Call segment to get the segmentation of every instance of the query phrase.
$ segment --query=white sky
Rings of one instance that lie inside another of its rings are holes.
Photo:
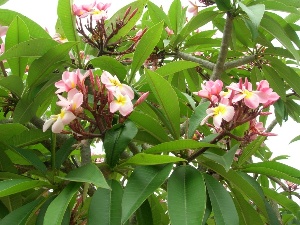
[[[0,7],[16,11],[21,13],[26,16],[30,18],[41,25],[42,27],[47,28],[52,36],[54,35],[54,29],[57,17],[56,12],[57,4],[57,0],[9,0],[6,4]],[[290,118],[282,127],[276,126],[272,132],[279,134],[275,137],[269,137],[266,143],[270,148],[273,152],[273,157],[280,155],[288,155],[291,157],[287,160],[279,161],[285,164],[292,166],[300,170],[300,164],[299,160],[300,152],[300,141],[289,144],[289,143],[295,136],[300,135],[300,125],[292,121]],[[110,2],[113,4],[109,9],[112,14],[118,9],[133,1],[131,0],[115,0],[107,1],[103,0],[103,2]],[[164,10],[167,10],[172,0],[152,0],[152,2],[158,5],[163,5]],[[189,6],[188,0],[182,0],[182,6]],[[86,3],[87,1],[85,0],[79,0],[75,2]]]

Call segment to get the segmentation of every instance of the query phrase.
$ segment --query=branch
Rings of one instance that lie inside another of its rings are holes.
[[[233,19],[232,15],[228,12],[227,11],[227,16],[223,33],[223,36],[220,50],[217,61],[210,79],[214,81],[218,79],[220,79],[221,75],[225,69],[224,70],[225,61],[227,56],[229,45],[230,39],[231,41],[231,36],[233,24]]]
[[[296,192],[292,192],[283,182],[282,183],[280,179],[274,177],[268,176],[268,178],[272,180],[278,184],[284,191],[294,195],[295,196],[299,199],[300,199],[300,194]]]
[[[81,157],[81,166],[91,163],[92,159],[91,161],[91,149],[90,144],[91,146],[91,140],[89,139],[84,139],[86,140],[82,140],[81,143],[80,153]]]
[[[257,56],[258,55],[249,55],[251,56],[246,56],[242,58],[235,60],[227,62],[224,65],[224,70],[225,70],[233,68],[247,64],[255,60]]]
[[[190,162],[195,159],[202,154],[211,147],[203,147],[187,158],[187,161]],[[214,144],[221,140],[222,139],[227,135],[228,135],[228,132],[225,131],[221,133],[210,142],[210,144]]]
[[[198,63],[199,64],[205,68],[211,70],[213,70],[215,66],[215,64],[211,62],[210,61],[195,57],[189,54],[181,52],[178,51],[177,54],[178,57],[183,59],[186,60]]]

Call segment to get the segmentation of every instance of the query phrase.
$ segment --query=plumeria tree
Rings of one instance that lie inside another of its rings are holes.
[[[191,225],[206,224],[229,225],[252,224],[259,225],[300,224],[300,214],[298,186],[300,182],[300,171],[280,162],[288,156],[272,157],[272,150],[264,144],[265,140],[277,138],[272,128],[281,125],[288,119],[300,122],[300,81],[298,65],[300,41],[298,36],[300,15],[300,2],[280,0],[197,0],[185,5],[179,0],[174,0],[166,10],[148,0],[133,1],[109,17],[110,6],[118,2],[83,1],[74,3],[68,0],[58,0],[56,34],[50,34],[36,23],[23,15],[6,9],[0,9],[0,35],[1,39],[0,58],[0,108],[0,225],[24,224],[51,225],[65,224],[132,225]],[[290,141],[296,141],[300,138],[293,135]],[[267,120],[271,113],[274,121]],[[278,15],[279,10],[284,16]]]

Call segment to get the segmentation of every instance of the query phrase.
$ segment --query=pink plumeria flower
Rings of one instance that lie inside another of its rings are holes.
[[[215,107],[207,109],[206,112],[208,115],[202,120],[201,125],[203,125],[207,121],[209,117],[213,117],[213,123],[216,128],[220,128],[222,123],[223,119],[228,122],[230,122],[232,119],[234,115],[234,107],[220,103],[219,104],[219,105]]]
[[[65,71],[62,75],[62,80],[59,81],[55,83],[55,87],[56,87],[59,89],[54,93],[59,94],[57,93],[67,92],[76,87],[78,78],[77,79],[77,74],[78,73],[74,72]]]
[[[108,90],[114,93],[118,91],[123,95],[127,95],[131,100],[134,98],[134,93],[132,89],[132,88],[125,84],[122,84],[119,80],[116,75],[114,76],[112,76],[109,72],[105,71],[104,71],[101,76],[100,78],[102,83],[105,85]]]
[[[1,26],[0,24],[0,37],[5,36],[8,29],[8,27],[6,26]]]
[[[165,29],[167,33],[169,36],[174,34],[174,31],[172,30],[167,26]]]
[[[70,111],[75,112],[75,110],[81,106],[83,102],[83,94],[78,91],[78,90],[74,88],[75,89],[70,90],[68,93],[67,99],[60,95],[57,95],[60,100],[56,104],[59,106],[63,107],[67,110]]]
[[[62,36],[58,33],[57,33],[53,36],[53,40],[57,41],[59,43],[64,43],[68,42],[67,38]]]
[[[55,115],[51,115],[50,119],[46,121],[45,122],[43,126],[43,132],[45,132],[52,124],[52,132],[55,133],[61,133],[64,128],[64,126],[68,124],[76,118],[76,116],[70,111],[65,110],[67,109],[62,109],[60,114]]]
[[[222,90],[223,86],[223,82],[220,80],[212,81],[210,80],[205,83],[206,84],[201,84],[202,90],[201,90],[197,92],[192,92],[195,94],[199,96],[200,97],[206,98],[210,100],[211,102],[216,103],[218,102],[218,97],[220,93]]]
[[[196,3],[194,3],[190,1],[188,2],[192,5],[189,7],[188,8],[187,12],[188,10],[188,12],[193,14],[193,16],[196,16],[198,13],[198,5],[197,7]]]
[[[252,91],[252,85],[245,77],[245,81],[243,84],[241,78],[239,84],[233,83],[229,86],[226,87],[231,90],[236,91],[236,95],[233,97],[232,102],[234,103],[244,99],[244,101],[245,105],[252,109],[256,109],[259,105],[259,103],[264,103],[268,101],[267,96],[262,93],[258,91]]]
[[[279,95],[275,92],[273,92],[273,89],[269,87],[269,85],[268,81],[264,80],[261,81],[256,83],[257,87],[257,91],[259,91],[258,95],[262,96],[260,97],[268,100],[266,102],[262,102],[264,107],[267,107],[272,104],[279,99]]]
[[[74,4],[73,3],[72,8],[73,14],[81,18],[87,16],[88,11],[84,10],[82,6],[80,5],[81,6]]]
[[[128,95],[123,95],[119,92],[117,92],[113,94],[115,98],[110,104],[110,112],[112,113],[116,113],[114,112],[119,111],[121,115],[126,116],[132,112],[133,110],[133,105],[131,101],[131,100]]]
[[[92,19],[97,21],[103,19],[104,19],[104,20],[108,18],[107,11],[107,10],[111,5],[111,3],[105,3],[105,4],[100,2],[96,5],[96,9],[92,10],[90,13],[92,15]]]

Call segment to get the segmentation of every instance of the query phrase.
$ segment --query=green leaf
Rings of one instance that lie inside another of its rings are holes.
[[[27,179],[11,179],[9,180],[5,180],[0,182],[0,197],[2,197],[10,195],[21,192],[27,190],[43,186],[47,186],[49,184],[43,181]]]
[[[127,72],[127,71],[123,65],[118,61],[116,59],[109,56],[99,56],[101,57],[94,58],[88,62],[91,63],[94,67],[94,68],[98,67],[102,69],[100,70],[104,70],[107,71],[113,75],[117,75],[118,79],[122,81],[125,79]]]
[[[6,9],[0,9],[0,24],[3,26],[9,26],[16,16],[20,17],[25,23],[29,31],[31,37],[34,38],[46,38],[50,40],[52,39],[48,32],[42,27],[39,24],[25,16],[20,13]]]
[[[194,62],[182,60],[180,60],[178,61],[170,62],[163,66],[158,68],[155,72],[159,74],[163,77],[174,74],[174,73],[182,71],[187,69],[194,68],[198,66],[199,66],[199,64]]]
[[[16,135],[18,135],[25,131],[28,131],[28,129],[24,126],[20,124],[16,123],[12,123],[8,124],[0,124],[0,140],[2,141],[6,141],[10,138]]]
[[[37,94],[34,89],[24,94],[17,104],[14,113],[14,118],[13,118],[15,123],[26,123],[30,121],[36,114],[38,107],[43,103],[51,98],[53,98],[56,87],[54,86],[54,82],[55,82],[62,76],[57,74],[52,76],[51,80],[46,83],[42,88],[38,87],[38,89]]]
[[[266,208],[264,200],[264,194],[263,196],[262,191],[259,187],[259,184],[255,181],[256,186],[250,181],[248,180],[250,179],[248,175],[243,173],[237,173],[237,172],[230,169],[227,173],[224,168],[220,165],[213,161],[204,159],[200,157],[201,163],[205,166],[214,171],[218,174],[225,178],[224,179],[229,181],[231,185],[233,185],[238,191],[252,200],[260,210],[261,214],[265,217],[268,218],[268,214]]]
[[[27,41],[30,39],[29,32],[27,27],[23,20],[20,17],[16,16],[16,17],[9,26],[9,28],[7,31],[5,41],[5,49],[6,51],[12,47],[22,42]],[[14,75],[22,78],[25,72],[25,69],[27,65],[28,59],[29,58],[21,57],[17,57],[19,58],[11,59],[7,60],[8,63],[10,67],[12,74]]]
[[[138,224],[149,225],[153,225],[153,217],[151,211],[151,207],[147,198],[142,204],[138,210],[137,209],[136,215],[138,223]]]
[[[266,196],[271,199],[275,201],[287,210],[294,214],[293,215],[299,219],[299,214],[300,208],[298,204],[294,201],[281,194],[278,193],[274,190],[268,188],[262,187],[263,190]]]
[[[189,122],[188,123],[188,138],[192,138],[195,132],[199,126],[201,122],[207,115],[206,110],[207,110],[210,103],[209,102],[205,102],[201,104],[200,104],[195,108],[194,112],[190,118]]]
[[[106,132],[105,135],[104,142],[103,144],[105,149],[106,155],[106,160],[108,164],[112,167],[114,167],[117,163],[119,159],[121,153],[125,150],[127,146],[135,136],[136,135],[138,130],[133,122],[129,120],[127,120],[124,124],[115,126],[111,129]]]
[[[98,167],[94,164],[93,163],[89,163],[89,164],[84,165],[75,169],[74,169],[68,173],[65,177],[59,177],[60,179],[78,182],[82,182],[91,183],[98,187],[103,188],[109,189],[109,187],[102,173]]]
[[[48,140],[50,137],[51,132],[49,131],[43,132],[42,130],[38,129],[33,129],[29,130],[26,130],[19,134],[14,136],[6,141],[6,142],[11,144],[12,146],[19,147],[23,147],[35,144],[37,144],[45,140]]]
[[[244,148],[243,151],[242,155],[239,157],[238,162],[239,165],[242,165],[253,156],[260,147],[263,142],[265,141],[265,137],[258,137],[257,139],[253,141]]]
[[[299,141],[300,139],[300,135],[299,135],[295,137],[288,143],[290,144],[296,141]]]
[[[65,36],[68,40],[69,41],[73,41],[79,43],[80,41],[80,37],[79,39],[78,33],[76,29],[76,19],[74,14],[73,16],[71,4],[72,1],[68,0],[58,0],[57,6],[57,12],[58,18],[60,22],[61,27]],[[76,45],[76,52],[79,59],[79,54],[80,50],[78,45]]]
[[[206,151],[203,155],[208,158],[214,161],[223,166],[227,173],[231,166],[236,152],[239,147],[239,144],[238,144],[236,145],[235,145],[227,152],[223,155],[222,156],[215,154],[211,152]]]
[[[300,170],[297,169],[292,167],[278,162],[272,161],[265,161],[267,162],[252,163],[254,164],[245,165],[242,169],[242,171],[246,172],[250,172],[267,175],[268,176],[273,176],[278,178],[287,180],[297,184],[300,184]]]
[[[150,1],[147,3],[147,7],[149,12],[150,17],[154,24],[156,24],[162,21],[168,26],[170,27],[170,21],[168,17],[165,12],[164,12],[162,8],[159,7]]]
[[[58,44],[57,42],[51,39],[41,38],[36,38],[38,39],[34,39],[27,41],[22,42],[12,47],[3,53],[0,57],[0,61],[2,61],[6,59],[18,58],[19,57],[39,57],[46,53],[49,49]]]
[[[219,13],[216,11],[212,11],[213,8],[211,7],[205,10],[201,10],[197,15],[191,18],[191,19],[184,27],[181,31],[179,35],[178,34],[174,40],[171,40],[171,44],[172,42],[174,46],[183,41],[189,34],[198,28],[205,25],[209,22],[213,20]]]
[[[216,3],[219,10],[222,11],[228,11],[232,8],[230,0],[215,0]]]
[[[123,193],[123,190],[119,182],[115,180],[111,180],[107,182],[111,185],[110,186],[111,190],[107,189],[99,188],[97,190],[94,194],[91,201],[88,214],[88,225],[121,225],[122,209],[121,205]]]
[[[64,215],[69,204],[74,195],[77,193],[80,186],[80,183],[69,183],[57,197],[52,201],[47,210],[44,219],[44,224],[42,225],[57,225],[62,223],[64,216]]]
[[[168,194],[167,198],[168,202],[168,210],[170,218],[172,225],[196,225],[201,224],[203,219],[206,206],[206,190],[204,180],[202,174],[196,169],[190,166],[181,166],[176,168],[170,177],[168,181]]]
[[[169,28],[173,30],[175,35],[179,33],[182,28],[184,21],[182,21],[185,16],[183,18],[182,15],[183,10],[182,8],[181,1],[179,0],[173,0],[173,1],[170,6],[168,13],[168,15],[170,22],[171,27]]]
[[[273,69],[275,69],[277,72],[296,93],[300,94],[300,86],[298,85],[297,85],[300,81],[300,77],[295,71],[295,70],[289,67],[284,63],[280,60],[274,57],[266,56],[264,57],[268,60],[269,60],[271,65]]]
[[[224,187],[221,183],[216,180],[211,176],[206,174],[204,174],[206,186],[209,194],[209,196],[214,214],[214,219],[217,225],[218,224],[222,224],[226,225],[239,224],[239,217],[232,198],[229,193]]]
[[[59,67],[59,64],[63,64],[65,61],[69,60],[69,52],[72,47],[78,43],[75,42],[68,42],[58,45],[55,46],[50,49],[41,57],[33,61],[31,65],[28,73],[27,82],[27,86],[29,87],[36,86],[40,84],[45,81],[54,70]]]
[[[218,146],[217,145],[203,142],[200,142],[192,140],[187,139],[183,139],[181,140],[177,140],[163,143],[149,148],[145,150],[144,149],[144,153],[151,154],[153,154],[165,152],[178,151],[188,149],[196,149],[206,147],[214,147],[218,148]]]
[[[175,139],[179,139],[180,135],[180,110],[178,100],[176,93],[168,81],[158,74],[152,71],[148,70],[146,70],[146,74],[149,85],[159,104],[163,113],[167,120],[166,125],[172,135]]]
[[[299,61],[299,56],[298,52],[295,48],[293,44],[288,36],[282,27],[277,21],[272,18],[268,16],[264,16],[262,19],[260,24],[262,28],[275,37],[285,48],[291,52],[297,61]]]
[[[13,151],[19,155],[28,162],[29,162],[29,164],[34,166],[34,167],[40,171],[45,174],[47,172],[47,168],[45,165],[33,151],[29,149],[25,150],[25,149],[18,148],[7,143],[3,142],[1,143],[5,145],[5,146]]]
[[[18,97],[21,97],[24,87],[23,86],[23,82],[21,77],[14,75],[9,75],[11,76],[3,77],[0,80],[0,86],[4,87],[5,88],[10,91]]]
[[[71,137],[68,139],[67,139],[56,153],[55,164],[56,162],[55,167],[56,169],[60,169],[61,166],[71,153],[74,149],[73,145],[78,141],[75,138]]]
[[[250,6],[247,6],[243,4],[243,3],[239,1],[238,3],[241,8],[248,16],[251,21],[256,27],[257,28],[260,24],[264,14],[265,10],[265,5],[263,4],[258,4]]]
[[[170,140],[163,126],[156,120],[150,116],[141,112],[137,111],[133,111],[130,115],[129,119],[132,121],[139,127],[146,131],[154,137],[161,142],[166,142]]]
[[[121,166],[130,164],[133,165],[154,165],[170,163],[173,163],[185,161],[187,160],[181,158],[172,156],[164,155],[157,155],[142,153],[138,153],[130,158],[120,165]]]
[[[149,29],[147,30],[138,43],[136,47],[136,49],[133,56],[133,60],[131,66],[131,76],[130,74],[131,79],[129,83],[131,83],[132,79],[133,79],[136,72],[138,71],[145,61],[153,51],[155,47],[159,41],[162,33],[163,26],[163,22],[160,22]]]
[[[249,203],[239,191],[233,188],[231,188],[234,198],[233,198],[237,211],[239,215],[240,222],[238,223],[241,225],[254,225],[252,224],[259,225],[263,225],[265,224],[262,220],[260,216],[253,206]]]
[[[131,15],[133,11],[137,9],[137,11],[134,16],[131,17],[130,20],[125,19],[126,23],[116,34],[115,33],[112,37],[108,42],[110,45],[110,43],[114,43],[116,42],[127,35],[130,30],[134,27],[140,18],[143,12],[143,10],[148,0],[138,0],[125,6],[118,11],[108,20],[106,24],[114,24],[114,27],[118,19],[120,19],[120,15],[124,15],[127,10],[127,9],[131,8],[130,9],[129,15]]]
[[[122,202],[122,224],[126,222],[129,218],[150,195],[163,183],[168,176],[172,168],[172,164],[162,166],[140,166],[135,169],[129,178],[126,187],[125,186]]]
[[[0,0],[0,5],[4,5],[5,3],[9,1],[10,0]]]
[[[39,204],[41,203],[41,199],[37,199],[15,210],[9,214],[1,220],[0,221],[1,225],[22,225],[27,224],[27,220],[30,215],[34,213],[34,211]]]
[[[160,202],[160,198],[154,194],[152,194],[148,199],[148,200],[150,204],[152,215],[153,221],[153,225],[168,225],[169,223],[169,218],[167,214],[166,213],[166,209],[164,209],[162,203]]]
[[[284,81],[276,71],[276,70],[271,67],[266,65],[262,65],[262,70],[264,74],[264,76],[267,80],[269,82],[270,86],[280,97],[283,101],[286,101],[286,93],[284,85]]]

